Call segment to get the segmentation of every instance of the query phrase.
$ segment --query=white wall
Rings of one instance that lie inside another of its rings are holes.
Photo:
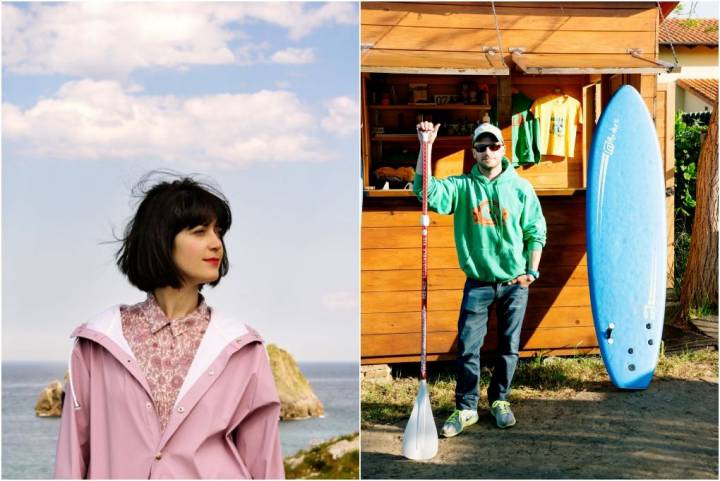
[[[658,83],[676,83],[677,79],[720,78],[720,69],[718,59],[718,48],[712,48],[705,46],[689,47],[680,45],[674,47],[678,62],[681,67],[681,73],[663,73],[658,75]],[[675,111],[700,112],[707,110],[712,110],[713,106],[691,93],[677,86],[676,93]],[[667,62],[674,63],[674,59],[670,46],[660,46],[659,53],[659,59]]]

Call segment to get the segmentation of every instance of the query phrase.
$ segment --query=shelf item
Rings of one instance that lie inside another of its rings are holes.
[[[367,107],[371,110],[461,110],[488,111],[491,109],[491,105],[455,104],[441,104],[430,103],[426,104],[414,104],[392,105],[370,105]]]
[[[364,194],[369,197],[415,197],[414,192],[410,190],[398,189],[381,190],[375,189],[365,189]]]

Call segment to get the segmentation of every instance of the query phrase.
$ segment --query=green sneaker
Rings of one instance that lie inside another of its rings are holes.
[[[443,426],[442,431],[443,436],[447,438],[455,436],[461,433],[464,428],[476,423],[480,419],[476,410],[460,410],[456,409],[446,421]]]
[[[505,428],[510,427],[516,424],[516,420],[512,411],[510,407],[510,403],[507,401],[498,400],[493,402],[491,408],[491,414],[495,417],[498,428]]]

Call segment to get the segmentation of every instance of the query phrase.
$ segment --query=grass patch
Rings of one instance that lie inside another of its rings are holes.
[[[520,360],[513,381],[513,390],[510,400],[514,402],[524,399],[541,397],[551,399],[572,397],[577,391],[610,387],[610,381],[600,356],[550,357],[539,356]],[[388,383],[363,382],[361,396],[362,424],[392,424],[404,422],[409,418],[417,394],[418,382],[416,377],[401,376]],[[655,373],[655,379],[698,379],[706,377],[715,378],[718,374],[718,351],[712,348],[703,349],[665,355],[661,353]],[[435,374],[429,379],[430,396],[434,414],[442,418],[449,415],[454,408],[455,379],[451,363],[433,363],[431,371]],[[486,391],[492,372],[485,366],[481,372],[480,388],[481,402],[486,404]]]
[[[285,469],[286,479],[359,479],[359,450],[353,450],[334,460],[327,448],[340,441],[350,441],[358,438],[358,432],[348,435],[338,437],[301,451],[285,460]]]
[[[694,307],[689,309],[689,317],[692,319],[704,319],[712,315],[718,315],[718,305],[710,302],[703,302],[700,306]]]

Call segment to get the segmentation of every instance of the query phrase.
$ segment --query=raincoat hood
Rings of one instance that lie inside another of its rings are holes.
[[[210,322],[176,399],[176,407],[183,396],[220,352],[224,348],[235,339],[245,335],[250,332],[244,324],[218,313],[213,308]],[[74,330],[71,336],[77,344],[78,338],[86,338],[98,342],[121,357],[125,357],[128,365],[137,362],[131,349],[122,331],[120,305],[116,305],[99,314]],[[77,407],[77,402],[74,390],[71,361],[68,365],[68,375],[73,404]],[[258,341],[262,340],[254,331],[252,336]]]

